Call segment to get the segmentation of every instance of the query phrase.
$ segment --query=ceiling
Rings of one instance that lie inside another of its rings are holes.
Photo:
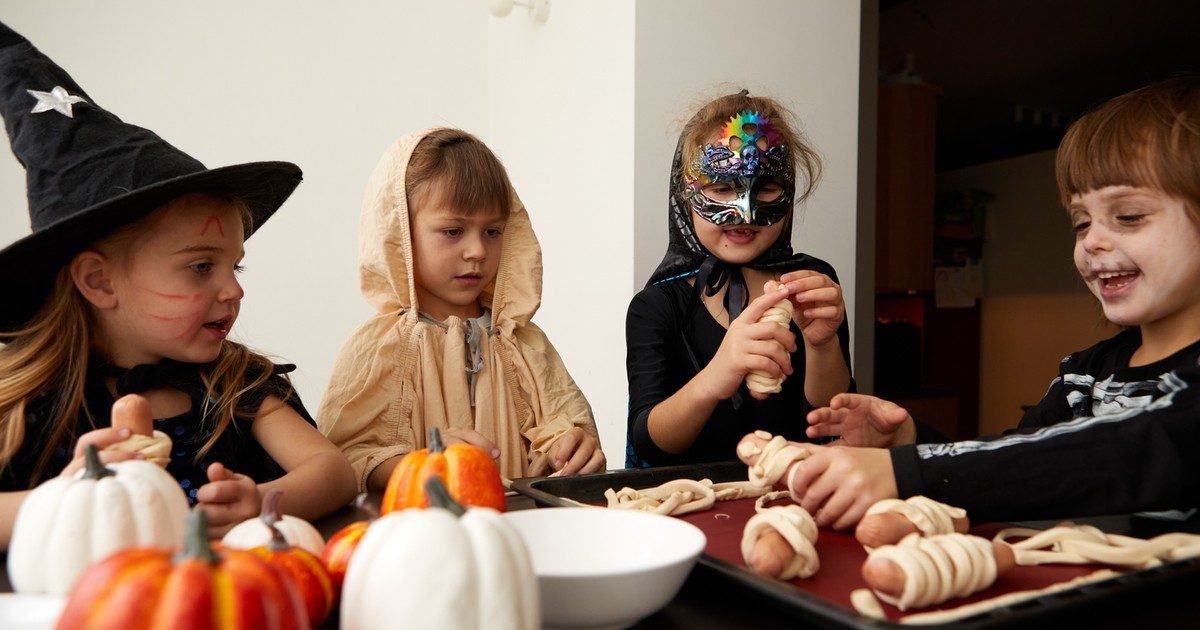
[[[907,56],[920,78],[942,89],[938,115],[937,166],[939,171],[1055,148],[1069,122],[1095,104],[1149,82],[1183,72],[1200,72],[1200,0],[880,0],[879,45],[881,76],[903,72]]]

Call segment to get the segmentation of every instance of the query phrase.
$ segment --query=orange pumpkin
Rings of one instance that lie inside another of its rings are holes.
[[[332,581],[335,600],[340,598],[342,586],[349,563],[359,543],[371,522],[379,516],[378,512],[366,502],[368,495],[364,493],[358,495],[353,505],[357,509],[367,512],[368,516],[367,520],[356,521],[344,527],[330,537],[323,550],[320,557]]]
[[[266,524],[271,532],[272,540],[266,545],[253,548],[250,552],[262,558],[285,574],[297,588],[311,625],[318,626],[328,615],[334,603],[334,592],[331,578],[323,563],[318,557],[301,547],[291,545],[272,521]]]
[[[488,507],[504,512],[505,508],[504,490],[497,465],[484,450],[470,444],[460,443],[444,446],[437,427],[430,430],[429,448],[408,453],[392,471],[381,505],[381,513],[386,514],[399,509],[428,507],[429,501],[425,493],[425,485],[429,478],[435,476],[441,478],[455,500],[465,505]]]
[[[211,549],[205,534],[207,523],[203,510],[195,509],[189,517],[184,551],[176,556],[173,549],[137,547],[119,551],[90,566],[76,583],[57,625],[58,630],[97,628],[143,628],[176,630],[237,629],[307,630],[310,625],[296,587],[277,569],[250,552],[226,549],[217,554]]]

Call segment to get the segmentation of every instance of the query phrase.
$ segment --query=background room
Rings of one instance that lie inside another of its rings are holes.
[[[357,220],[366,179],[385,148],[403,134],[431,126],[458,126],[482,137],[504,162],[530,214],[544,253],[543,303],[533,321],[545,329],[593,407],[610,467],[624,464],[627,400],[623,341],[626,306],[666,250],[666,178],[679,126],[696,102],[743,86],[779,97],[794,110],[826,161],[826,178],[796,222],[795,245],[832,263],[844,279],[850,316],[855,312],[858,141],[860,3],[840,0],[756,0],[735,8],[754,22],[754,45],[749,56],[724,45],[742,37],[729,32],[730,5],[715,0],[654,2],[552,0],[548,21],[536,24],[520,6],[504,19],[491,16],[484,1],[301,3],[283,1],[186,3],[139,0],[118,3],[5,1],[0,18],[63,64],[96,102],[128,121],[149,128],[210,166],[258,160],[289,160],[304,168],[305,181],[281,211],[248,243],[244,283],[247,294],[234,337],[281,360],[300,365],[294,379],[309,410],[317,410],[339,346],[370,313],[358,290]],[[29,232],[23,170],[7,150],[0,159],[0,241],[7,244]]]

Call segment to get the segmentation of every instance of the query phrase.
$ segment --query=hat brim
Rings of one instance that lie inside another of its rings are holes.
[[[141,218],[175,198],[189,193],[202,192],[241,199],[248,205],[252,220],[246,238],[270,218],[292,193],[302,180],[301,170],[296,165],[286,162],[256,162],[205,170],[162,181],[109,199],[48,225],[0,250],[0,289],[4,294],[0,311],[0,332],[15,330],[27,322],[41,306],[47,295],[55,273],[75,255],[110,233]]]

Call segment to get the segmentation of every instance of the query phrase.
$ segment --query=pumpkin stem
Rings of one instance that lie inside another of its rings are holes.
[[[116,473],[103,465],[99,458],[97,447],[93,444],[89,444],[85,450],[85,471],[82,478],[95,480],[110,476],[115,476]]]
[[[207,534],[207,516],[203,509],[198,507],[192,509],[188,516],[183,550],[175,558],[176,562],[193,558],[200,559],[210,564],[216,564],[219,560],[217,554],[211,548]]]
[[[262,501],[262,506],[259,519],[268,525],[270,525],[281,520],[282,516],[279,507],[279,502],[284,490],[280,489],[272,489],[267,492]]]
[[[291,548],[290,544],[276,525],[274,521],[264,521],[271,534],[271,539],[266,546],[271,551],[277,552],[282,551],[286,551]]]
[[[436,427],[430,429],[430,435],[428,453],[440,453],[444,451],[445,447],[441,437],[440,430]]]
[[[453,499],[441,478],[435,475],[429,478],[426,482],[425,487],[430,506],[442,508],[450,511],[457,516],[462,516],[466,510],[463,505]]]

